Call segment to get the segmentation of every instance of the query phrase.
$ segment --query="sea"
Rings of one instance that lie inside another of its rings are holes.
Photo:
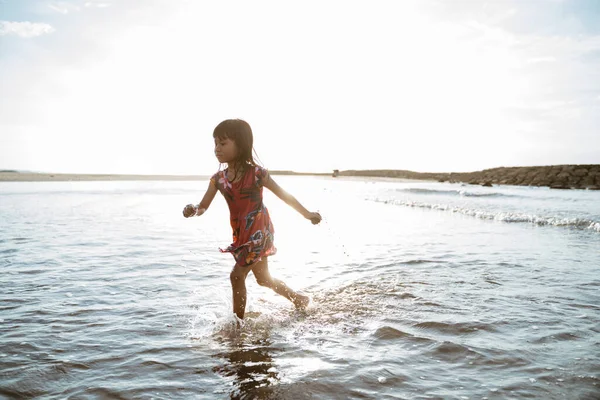
[[[23,399],[600,399],[600,191],[556,190],[539,187],[496,186],[486,187],[452,183],[370,178],[299,176],[276,176],[276,181],[310,210],[320,212],[324,221],[315,226],[266,189],[263,197],[273,219],[277,254],[268,258],[271,274],[312,299],[306,311],[295,310],[290,302],[256,283],[251,273],[247,278],[248,300],[246,319],[239,321],[233,316],[229,275],[234,262],[231,255],[218,252],[232,242],[227,205],[219,193],[204,216],[186,219],[181,215],[185,204],[200,202],[209,181],[1,182],[0,190],[0,398]]]

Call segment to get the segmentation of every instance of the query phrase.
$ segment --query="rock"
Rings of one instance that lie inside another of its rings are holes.
[[[495,185],[522,185],[551,187],[559,189],[584,189],[590,187],[600,187],[600,164],[588,165],[574,165],[560,165],[525,167],[501,167],[472,172],[446,173],[421,173],[403,170],[392,170],[340,171],[340,175],[349,176],[380,176],[413,179],[420,179],[435,180],[441,182],[464,182],[473,185],[482,185],[487,187]]]
[[[548,186],[543,183],[546,182],[545,176],[535,175],[537,176],[530,181],[530,185],[537,186]]]
[[[558,184],[554,184],[549,187],[552,189],[559,189],[566,190],[571,189],[571,187],[563,185]]]
[[[585,188],[592,186],[595,186],[595,180],[594,178],[590,176],[587,176],[580,180],[579,185],[580,187]]]

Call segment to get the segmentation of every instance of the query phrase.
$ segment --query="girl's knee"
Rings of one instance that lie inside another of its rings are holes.
[[[230,273],[230,280],[232,285],[239,285],[239,284],[244,282],[245,278],[245,274],[242,271],[235,269]]]
[[[257,283],[261,286],[268,287],[272,287],[273,285],[273,281],[271,277],[270,276],[268,277],[264,277],[256,278]]]

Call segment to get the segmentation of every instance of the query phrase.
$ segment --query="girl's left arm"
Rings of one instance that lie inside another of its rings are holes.
[[[318,224],[322,218],[319,213],[309,211],[292,195],[279,186],[271,177],[269,173],[264,180],[264,186],[267,188],[283,201],[294,209],[302,215],[307,219],[311,220],[312,224]]]

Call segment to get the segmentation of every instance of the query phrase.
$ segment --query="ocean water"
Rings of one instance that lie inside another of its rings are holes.
[[[284,299],[262,287],[249,274],[247,318],[239,329],[232,316],[229,276],[234,259],[217,251],[231,242],[226,203],[219,194],[204,216],[185,220],[180,213],[185,204],[200,201],[208,182],[78,182],[0,183],[0,398],[79,399],[121,398],[136,399],[600,399],[600,192],[505,186],[489,188],[456,184],[382,179],[300,177],[276,177],[277,181],[310,209],[320,211],[325,220],[315,227],[266,190],[264,199],[274,221],[278,254],[269,258],[271,273],[312,298],[311,306],[304,312],[297,311]]]

